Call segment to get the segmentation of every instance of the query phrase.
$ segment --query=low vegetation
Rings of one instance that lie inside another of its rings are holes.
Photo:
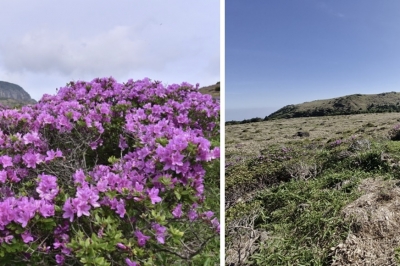
[[[285,119],[227,126],[226,131],[226,265],[395,265],[400,262],[400,215],[398,211],[400,195],[400,168],[399,113],[384,113]]]

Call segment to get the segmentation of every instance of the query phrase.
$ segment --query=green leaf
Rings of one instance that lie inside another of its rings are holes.
[[[96,259],[95,257],[94,264],[96,265],[103,266],[110,265],[109,263],[105,261],[104,257],[97,257]]]
[[[181,198],[181,194],[177,191],[179,190],[175,190],[174,193],[177,199],[180,200]]]
[[[193,144],[194,143],[189,142],[187,148],[186,146],[186,150],[187,150],[189,154],[195,154],[197,151],[197,145]]]
[[[90,245],[90,240],[91,239],[87,238],[86,239],[83,246],[86,248],[88,248]]]
[[[161,183],[166,186],[170,186],[172,184],[171,180],[172,179],[168,177],[164,177],[164,176],[160,178],[159,181]]]
[[[170,225],[170,230],[169,230],[172,236],[180,239],[184,234],[184,232],[182,232],[175,228],[171,226]]]
[[[120,232],[119,232],[115,235],[114,239],[117,240],[118,240],[122,237],[122,233]]]
[[[118,160],[115,156],[112,156],[108,158],[108,162],[111,164],[115,164],[115,163],[119,162],[119,158]]]
[[[111,199],[115,198],[117,194],[117,192],[115,191],[109,191],[105,193],[106,195],[107,196]]]
[[[155,142],[161,144],[164,148],[169,142],[167,138],[157,138]]]

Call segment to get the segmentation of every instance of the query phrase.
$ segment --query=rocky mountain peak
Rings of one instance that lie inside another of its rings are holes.
[[[0,81],[0,103],[7,106],[14,107],[12,106],[31,104],[35,103],[36,101],[32,99],[28,93],[20,86],[19,85],[4,81]]]

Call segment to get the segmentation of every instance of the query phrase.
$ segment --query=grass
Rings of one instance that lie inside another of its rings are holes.
[[[358,115],[278,120],[238,125],[226,126],[226,224],[227,262],[236,262],[238,266],[246,263],[253,265],[342,265],[336,263],[345,261],[345,256],[334,257],[338,245],[345,242],[351,234],[363,237],[357,228],[356,218],[345,218],[343,210],[363,194],[359,187],[367,180],[374,179],[390,182],[400,177],[400,142],[388,140],[388,131],[398,124],[399,114],[388,113],[386,114],[364,114]],[[254,248],[239,259],[231,255],[240,251],[249,239],[245,235],[261,235],[262,231],[269,236],[254,244]],[[390,193],[378,190],[375,203],[378,209],[380,202],[393,200]],[[296,137],[299,128],[310,133],[309,137]],[[393,246],[390,254],[393,258],[399,254],[398,246]],[[247,224],[239,223],[239,219],[245,220],[248,216]],[[241,134],[244,129],[248,130],[246,137]],[[237,242],[239,238],[242,242],[240,246]]]
[[[322,265],[328,262],[329,247],[333,247],[347,236],[350,225],[343,222],[339,214],[341,209],[360,195],[353,189],[364,173],[351,171],[339,174],[327,173],[322,177],[306,182],[292,181],[262,192],[256,197],[261,200],[264,214],[259,223],[260,228],[274,232],[274,236],[269,242],[262,245],[258,254],[254,255],[252,261],[259,265],[284,265],[293,264]],[[361,175],[349,185],[338,190],[332,188],[336,182],[358,174]]]

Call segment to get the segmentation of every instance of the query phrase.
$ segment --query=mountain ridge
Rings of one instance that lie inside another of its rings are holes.
[[[286,105],[268,116],[266,116],[264,120],[285,118],[306,117],[337,115],[343,115],[365,113],[397,112],[400,112],[400,92],[391,91],[393,92],[388,92],[376,94],[353,94],[334,98],[319,100],[297,104]]]

